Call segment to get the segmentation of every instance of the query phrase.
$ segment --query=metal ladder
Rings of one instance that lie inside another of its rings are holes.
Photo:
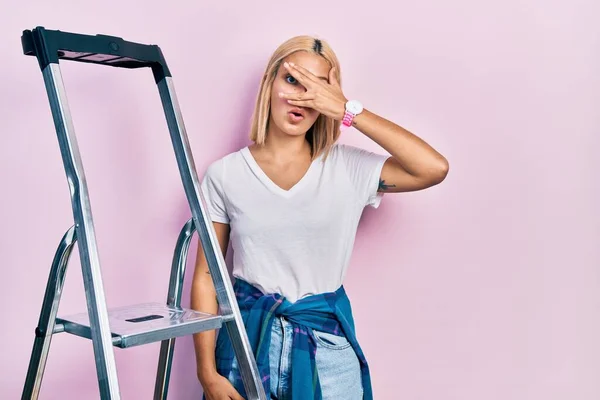
[[[21,38],[24,55],[36,56],[42,72],[49,100],[71,197],[74,222],[59,242],[52,264],[44,297],[23,392],[22,399],[38,399],[52,336],[63,331],[92,340],[101,399],[121,399],[113,346],[125,348],[161,341],[154,395],[154,399],[165,399],[167,395],[175,338],[200,332],[225,327],[230,336],[239,365],[248,399],[266,399],[256,363],[245,330],[232,285],[200,187],[182,116],[175,93],[172,77],[161,50],[157,45],[147,45],[126,41],[121,38],[103,35],[84,35],[37,27],[32,30],[24,30]],[[96,237],[86,180],[58,60],[66,60],[125,68],[151,68],[159,92],[184,189],[192,216],[183,227],[176,242],[166,303],[142,304],[108,310],[106,304]],[[212,315],[180,307],[181,295],[189,246],[194,230],[198,233],[215,287],[220,311],[218,315]],[[67,265],[73,248],[76,242],[79,250],[88,312],[72,316],[56,318]]]

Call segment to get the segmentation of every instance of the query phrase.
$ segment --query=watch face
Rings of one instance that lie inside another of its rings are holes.
[[[363,107],[361,103],[355,100],[352,100],[348,102],[346,107],[349,112],[355,115],[359,114],[363,111]]]

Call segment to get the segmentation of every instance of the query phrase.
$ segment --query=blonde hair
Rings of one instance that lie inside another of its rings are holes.
[[[335,76],[341,85],[340,68],[338,58],[328,43],[323,40],[304,35],[291,38],[280,45],[271,56],[261,81],[251,122],[250,138],[254,143],[261,145],[265,143],[269,122],[271,106],[271,93],[274,80],[284,59],[294,53],[300,51],[304,51],[321,56],[335,69]],[[321,114],[306,134],[307,139],[311,145],[313,160],[323,153],[327,156],[331,148],[340,136],[340,122]]]

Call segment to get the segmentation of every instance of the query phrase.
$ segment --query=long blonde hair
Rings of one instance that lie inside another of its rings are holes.
[[[268,63],[261,81],[251,122],[250,138],[254,143],[261,145],[265,143],[268,128],[271,106],[271,97],[272,85],[283,60],[294,52],[304,51],[321,56],[335,69],[335,76],[341,85],[341,78],[339,62],[337,56],[326,41],[306,35],[291,38],[280,45],[273,53]],[[340,122],[321,114],[307,133],[307,139],[311,145],[313,160],[323,153],[327,156],[331,148],[340,136]]]

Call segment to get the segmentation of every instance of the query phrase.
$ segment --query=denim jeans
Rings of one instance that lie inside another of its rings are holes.
[[[345,337],[314,330],[317,343],[316,363],[322,394],[324,400],[360,400],[363,396],[362,380],[359,360],[349,342]],[[291,375],[291,348],[293,333],[292,325],[283,318],[274,318],[269,356],[270,362],[270,377],[271,391],[270,395],[272,400],[290,400],[289,390]],[[234,359],[233,366],[234,371],[238,366]]]

